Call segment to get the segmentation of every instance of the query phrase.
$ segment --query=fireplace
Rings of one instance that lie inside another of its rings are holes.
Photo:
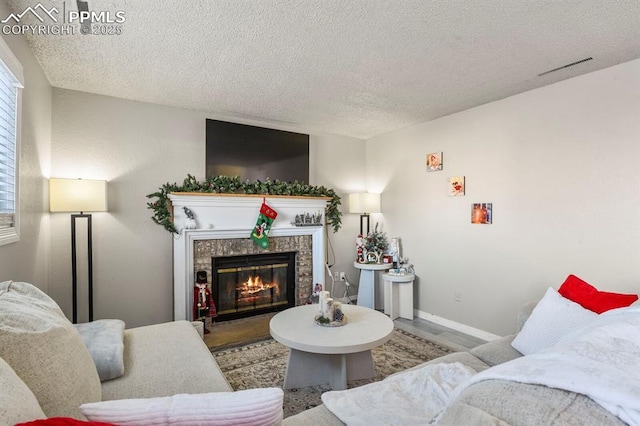
[[[295,216],[307,212],[323,212],[329,198],[243,195],[175,193],[169,195],[173,209],[173,220],[179,232],[173,239],[174,320],[192,320],[193,294],[196,271],[205,270],[212,284],[214,279],[212,258],[288,252],[295,252],[295,272],[293,276],[295,288],[292,297],[288,291],[287,298],[294,297],[294,306],[306,303],[315,284],[325,284],[325,226],[295,226]],[[279,213],[268,236],[270,244],[266,252],[249,238],[262,202],[265,197],[268,204]],[[182,207],[188,207],[196,217],[196,229],[184,229],[185,217]]]
[[[237,256],[215,257],[211,258],[212,266],[212,294],[217,307],[217,316],[216,321],[223,321],[251,316],[263,313],[280,311],[295,306],[296,258],[296,252],[284,252]]]

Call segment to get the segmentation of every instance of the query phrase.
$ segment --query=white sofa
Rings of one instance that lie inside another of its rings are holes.
[[[101,382],[95,364],[76,327],[70,323],[54,301],[31,284],[8,281],[0,283],[0,425],[8,425],[40,419],[58,417],[86,418],[79,409],[81,405],[103,401],[141,399],[140,403],[158,402],[160,397],[169,397],[179,394],[189,394],[199,398],[211,393],[219,393],[218,402],[226,398],[242,397],[241,393],[226,394],[232,390],[199,333],[189,321],[178,321],[124,330],[122,358],[124,373],[119,377]],[[268,423],[279,424],[282,417],[282,390],[272,388],[268,398],[271,409]],[[192,408],[203,400],[190,400],[185,407]],[[214,400],[212,410],[225,411]],[[229,415],[229,402],[225,400],[226,410],[225,415]],[[251,404],[245,404],[245,409],[251,411]],[[115,408],[106,406],[112,412]]]

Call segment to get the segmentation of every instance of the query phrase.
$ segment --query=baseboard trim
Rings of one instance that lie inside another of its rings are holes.
[[[491,341],[502,337],[485,331],[474,328],[464,324],[460,323],[429,313],[418,310],[413,311],[417,317],[460,332],[487,341]]]

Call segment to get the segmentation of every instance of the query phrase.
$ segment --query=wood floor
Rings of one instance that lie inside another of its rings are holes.
[[[229,346],[251,343],[269,336],[269,322],[274,313],[231,321],[216,323],[212,326],[207,326],[212,332],[205,335],[205,342],[208,347],[219,349]],[[413,321],[399,318],[393,321],[396,327],[452,349],[461,351],[470,349],[486,341],[460,332],[416,317]]]
[[[476,337],[465,334],[460,332],[420,318],[415,318],[413,321],[405,319],[399,318],[393,321],[396,327],[439,344],[441,344],[455,350],[464,351],[472,348],[481,344],[486,343],[486,341]]]
[[[234,346],[242,344],[248,344],[254,341],[258,341],[270,336],[269,327],[269,321],[276,313],[269,313],[246,318],[216,323],[212,325],[207,324],[207,328],[212,332],[204,335],[204,340],[208,347],[219,349],[229,346]]]

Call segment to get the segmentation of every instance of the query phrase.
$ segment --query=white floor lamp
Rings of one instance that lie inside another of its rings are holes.
[[[84,212],[96,212],[107,211],[107,182],[102,180],[68,179],[51,178],[49,182],[50,204],[50,212],[80,212],[71,216],[72,285],[72,302],[73,306],[72,317],[72,322],[77,324],[77,284],[78,280],[76,254],[76,219],[87,219],[87,234],[88,302],[88,316],[89,322],[93,321],[93,280],[91,215]]]

